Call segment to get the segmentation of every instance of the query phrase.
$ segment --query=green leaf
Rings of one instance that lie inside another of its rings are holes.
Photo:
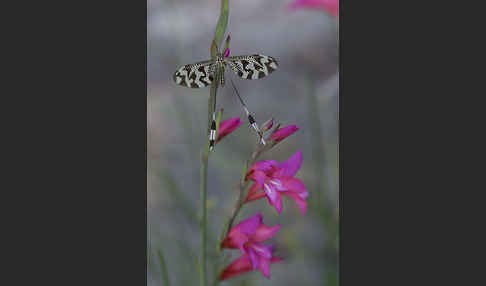
[[[199,260],[200,259],[196,258],[196,262],[199,276],[199,280],[201,281],[201,284],[205,283],[203,279],[203,274],[202,265]]]
[[[170,286],[170,282],[169,279],[165,261],[162,249],[159,248],[157,252],[159,257],[161,268],[162,276],[164,283],[165,286]]]
[[[218,46],[221,46],[222,41],[226,30],[229,16],[229,5],[228,0],[222,0],[221,3],[221,11],[219,19],[217,25],[215,33],[214,40]]]

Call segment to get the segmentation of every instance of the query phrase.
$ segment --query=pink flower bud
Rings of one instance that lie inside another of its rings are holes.
[[[224,53],[224,57],[227,58],[225,57],[229,57],[230,51],[230,50],[231,49],[227,48]]]
[[[218,136],[216,142],[220,141],[223,138],[235,130],[244,123],[240,121],[240,117],[235,117],[221,122],[219,128],[218,132]]]
[[[279,142],[299,130],[299,127],[295,125],[290,125],[283,128],[278,129],[277,131],[273,133],[270,139],[275,140],[275,142]]]
[[[273,117],[272,119],[265,123],[262,129],[265,131],[271,130],[270,129],[273,127],[274,121]]]

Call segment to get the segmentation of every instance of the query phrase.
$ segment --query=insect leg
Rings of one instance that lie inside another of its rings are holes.
[[[260,139],[263,145],[267,144],[266,143],[258,126],[252,115],[249,111],[246,105],[239,94],[239,93],[236,88],[232,79],[230,77],[230,80],[235,91],[240,102],[241,103],[246,114],[249,122],[251,126],[257,133],[260,137]]]
[[[215,93],[213,109],[211,126],[209,136],[209,149],[211,152],[214,148],[216,137],[216,95]]]

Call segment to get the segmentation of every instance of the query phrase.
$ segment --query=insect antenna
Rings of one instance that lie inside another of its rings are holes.
[[[230,76],[230,80],[234,90],[240,102],[241,103],[246,114],[249,122],[251,126],[257,133],[258,134],[263,145],[267,144],[266,143],[263,137],[262,133],[259,128],[251,113],[249,111],[246,105],[239,94],[238,90],[237,90],[231,77]]]

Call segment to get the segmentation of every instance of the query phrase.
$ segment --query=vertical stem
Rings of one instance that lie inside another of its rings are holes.
[[[207,183],[208,165],[208,161],[210,153],[209,148],[209,144],[208,140],[203,148],[201,158],[201,187],[200,185],[201,193],[201,212],[202,210],[201,223],[201,269],[200,286],[207,286]],[[214,101],[216,96],[217,88],[218,81],[216,80],[211,84],[210,95],[208,101],[208,124],[206,136],[206,139],[210,131],[210,127],[214,106]]]
[[[207,174],[208,160],[208,156],[203,154],[201,158],[202,162],[201,167],[201,176],[202,180],[201,185],[201,208],[202,212],[201,225],[201,268],[202,268],[200,280],[200,285],[205,286],[207,280],[206,275],[207,271],[206,262],[206,245],[207,245],[206,241],[207,233],[206,234],[207,226],[206,228],[207,222]]]
[[[207,286],[207,208],[207,185],[208,163],[208,159],[210,154],[209,147],[209,141],[203,148],[201,158],[201,204],[202,213],[201,224],[201,269],[200,286]],[[220,46],[227,26],[229,15],[229,0],[221,0],[221,10],[210,50],[212,59],[214,60],[218,51],[218,46]],[[208,127],[206,136],[208,136],[214,107],[214,101],[216,97],[217,89],[219,81],[216,76],[216,80],[212,82],[208,102]]]

